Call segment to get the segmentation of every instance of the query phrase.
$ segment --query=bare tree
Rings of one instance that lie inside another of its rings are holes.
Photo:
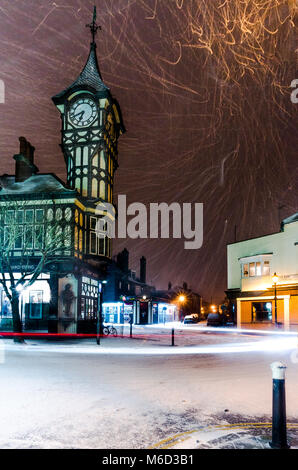
[[[33,284],[45,270],[52,261],[63,257],[66,252],[70,253],[72,248],[72,225],[66,224],[63,217],[49,217],[46,209],[39,205],[34,205],[34,201],[17,201],[11,200],[0,200],[0,284],[11,304],[14,333],[22,333],[22,323],[19,309],[21,292]],[[22,341],[21,336],[14,335],[15,341]],[[33,212],[32,220],[24,216]],[[36,219],[35,210],[39,210],[39,218]],[[54,202],[50,201],[54,207]]]

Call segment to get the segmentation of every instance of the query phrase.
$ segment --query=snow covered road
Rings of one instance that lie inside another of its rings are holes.
[[[26,347],[15,347],[9,340],[5,341],[5,360],[0,366],[0,448],[147,448],[171,435],[201,429],[207,426],[247,421],[268,422],[271,418],[271,397],[272,389],[270,363],[279,359],[287,365],[287,404],[288,418],[294,422],[298,416],[297,390],[298,386],[298,366],[296,358],[296,340],[292,338],[261,338],[219,334],[197,334],[196,347],[193,339],[188,342],[176,348],[169,348],[166,342],[112,338],[104,339],[99,347],[90,342],[77,345],[73,343],[63,344],[28,341]]]

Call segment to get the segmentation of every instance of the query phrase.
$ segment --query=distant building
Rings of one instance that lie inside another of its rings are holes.
[[[234,318],[238,325],[260,324],[281,323],[286,330],[293,325],[298,325],[298,212],[282,222],[280,232],[257,238],[246,240],[228,245],[227,250],[228,276],[228,286],[227,295],[234,312]],[[275,286],[273,277],[276,272],[278,279],[276,283],[277,304],[277,318],[275,318]]]
[[[177,308],[171,296],[168,291],[156,291],[155,287],[146,283],[146,258],[141,256],[140,263],[140,273],[138,277],[129,267],[129,251],[125,249],[115,257],[113,264],[108,267],[108,281],[103,287],[103,314],[105,322],[116,323],[131,322],[135,324],[149,324],[162,323],[177,320]]]

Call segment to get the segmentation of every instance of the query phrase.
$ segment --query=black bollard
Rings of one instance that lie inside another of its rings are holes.
[[[132,338],[132,322],[130,322],[130,338]]]
[[[175,342],[174,331],[174,327],[172,330],[172,346],[175,346]]]
[[[99,315],[97,319],[96,335],[96,341],[97,345],[100,345],[100,326]]]
[[[273,391],[272,414],[272,442],[270,442],[270,447],[274,449],[288,449],[289,447],[287,440],[286,408],[285,385],[285,374],[286,366],[279,362],[275,362],[271,364],[273,383]]]

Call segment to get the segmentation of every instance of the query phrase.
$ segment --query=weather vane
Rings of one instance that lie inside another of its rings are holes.
[[[92,23],[86,25],[86,27],[89,27],[92,35],[92,41],[93,43],[95,42],[95,38],[98,29],[101,30],[101,26],[96,24],[97,15],[96,10],[96,6],[94,6],[93,16],[93,20]]]

